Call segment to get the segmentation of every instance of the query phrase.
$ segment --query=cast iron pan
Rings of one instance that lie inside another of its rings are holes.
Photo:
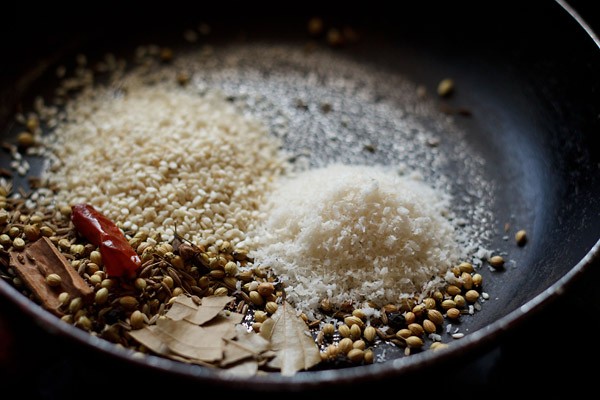
[[[53,335],[60,335],[93,355],[107,358],[117,371],[138,370],[150,377],[169,377],[203,385],[227,385],[228,389],[265,390],[303,390],[387,379],[407,381],[414,375],[465,362],[490,348],[508,332],[568,291],[571,284],[582,277],[598,256],[600,232],[600,150],[596,142],[600,126],[600,58],[599,43],[564,2],[522,5],[497,1],[484,5],[441,5],[434,2],[419,6],[405,6],[400,13],[383,9],[354,15],[348,10],[331,15],[322,11],[323,18],[331,24],[350,25],[361,34],[358,44],[333,51],[354,62],[366,65],[367,70],[397,73],[433,92],[441,79],[451,76],[459,85],[454,96],[443,103],[446,110],[468,109],[470,116],[453,115],[453,124],[477,155],[485,160],[480,174],[493,185],[489,196],[494,215],[490,247],[508,253],[518,266],[496,273],[483,269],[487,290],[497,301],[488,301],[482,311],[464,322],[462,328],[470,333],[443,353],[426,352],[406,358],[368,366],[301,373],[290,379],[272,375],[246,380],[228,377],[211,370],[158,358],[132,359],[128,353],[63,323],[33,304],[4,281],[0,281],[3,307],[17,308]],[[33,96],[51,87],[54,67],[80,51],[94,55],[109,51],[125,54],[140,43],[174,44],[185,29],[205,20],[213,27],[209,41],[213,46],[269,44],[300,46],[307,44],[306,20],[319,12],[306,11],[294,17],[268,17],[264,15],[230,16],[223,13],[210,14],[196,7],[171,5],[168,9],[139,11],[138,6],[120,6],[119,11],[98,11],[94,19],[66,12],[48,19],[30,15],[28,29],[18,29],[16,21],[5,26],[12,34],[3,36],[3,56],[0,92],[0,129],[9,141],[17,130],[10,117],[14,111],[30,106]],[[517,248],[512,240],[502,240],[505,221],[527,228],[531,239],[525,248]],[[272,67],[262,75],[266,83],[279,64],[275,60]],[[1,154],[2,167],[8,165],[8,156]]]

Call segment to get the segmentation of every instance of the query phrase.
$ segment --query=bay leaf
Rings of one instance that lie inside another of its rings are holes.
[[[246,329],[241,325],[236,325],[236,340],[225,339],[224,356],[221,365],[224,366],[232,364],[247,358],[259,359],[262,353],[269,349],[270,345],[269,341],[255,333],[246,331]]]
[[[256,375],[258,371],[258,363],[253,360],[249,360],[244,362],[237,364],[229,368],[224,370],[225,374],[243,377],[251,377]]]
[[[236,325],[236,341],[242,346],[252,351],[256,354],[262,353],[270,349],[271,346],[269,341],[263,337],[253,332],[249,332],[243,325]]]
[[[243,319],[243,315],[234,313],[230,313],[230,316],[219,315],[211,320],[211,321],[203,325],[201,328],[211,335],[220,335],[224,339],[233,339],[236,335],[235,326]]]
[[[269,364],[269,366],[280,369],[283,376],[291,376],[301,370],[306,370],[317,364],[321,361],[319,350],[305,322],[296,313],[296,309],[285,301],[272,316],[273,324],[272,330],[269,337],[272,349],[276,352],[276,356]]]
[[[167,318],[157,320],[155,332],[168,347],[172,352],[191,359],[195,359],[208,362],[213,362],[221,360],[223,356],[223,350],[224,344],[222,338],[231,335],[230,330],[235,335],[232,324],[220,324],[210,329],[207,329],[183,320],[179,321],[174,321]]]
[[[193,316],[197,311],[198,307],[188,296],[184,295],[179,295],[175,300],[168,312],[167,311],[166,316],[170,319],[177,321],[189,318]]]
[[[251,350],[241,345],[236,341],[229,339],[230,340],[225,340],[225,344],[223,354],[223,358],[220,363],[220,367],[225,367],[229,365],[233,364],[245,359],[249,359],[258,355]]]
[[[225,307],[229,303],[235,298],[226,296],[208,296],[201,299],[201,305],[197,308],[196,312],[185,318],[188,321],[197,325],[201,325],[211,320],[217,316]]]
[[[153,352],[159,355],[167,356],[170,352],[169,348],[155,332],[156,326],[147,326],[143,328],[138,330],[133,330],[128,333],[132,338]]]

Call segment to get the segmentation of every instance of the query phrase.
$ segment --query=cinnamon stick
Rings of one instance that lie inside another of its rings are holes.
[[[67,292],[71,299],[81,297],[84,302],[90,302],[93,296],[93,290],[74,269],[67,260],[47,237],[43,237],[22,251],[10,250],[10,265],[16,272],[25,284],[46,309],[59,316],[63,315],[58,298],[60,293]],[[46,277],[50,274],[60,275],[61,281],[60,286],[52,287],[47,284]]]

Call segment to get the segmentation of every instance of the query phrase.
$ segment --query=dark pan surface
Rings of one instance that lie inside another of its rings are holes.
[[[339,50],[336,55],[347,59],[349,63],[360,63],[375,74],[400,74],[434,92],[438,81],[450,75],[458,83],[456,95],[446,102],[451,107],[469,109],[471,117],[454,116],[453,126],[476,155],[486,161],[474,176],[465,166],[448,163],[448,170],[465,179],[461,187],[467,191],[470,186],[469,177],[478,176],[491,183],[490,192],[482,194],[490,203],[495,219],[489,223],[492,234],[490,247],[508,253],[517,266],[496,274],[484,269],[486,288],[493,297],[475,317],[466,320],[461,328],[473,333],[455,343],[452,350],[434,355],[425,353],[392,362],[365,367],[298,374],[293,380],[272,376],[249,382],[234,379],[229,384],[258,389],[301,388],[335,382],[342,383],[394,376],[405,376],[483,351],[538,308],[550,303],[580,275],[598,250],[594,247],[600,237],[600,187],[598,135],[599,127],[600,53],[597,46],[581,27],[559,4],[546,3],[535,7],[502,6],[470,10],[479,18],[471,19],[457,9],[443,7],[429,12],[416,6],[393,18],[370,15],[360,17],[340,16],[331,19],[356,27],[362,34],[361,41],[354,47]],[[47,44],[38,48],[40,37],[23,35],[21,44],[10,43],[7,47],[23,54],[2,67],[0,94],[0,125],[7,135],[15,134],[7,116],[20,104],[28,106],[31,95],[43,90],[51,84],[42,78],[45,65],[53,66],[57,59],[74,55],[80,47],[101,53],[108,50],[125,52],[148,36],[158,43],[172,43],[190,21],[179,15],[180,21],[168,13],[133,22],[127,19],[128,9],[114,17],[110,33],[83,20],[63,31],[55,28],[46,38]],[[213,27],[214,36],[210,39],[215,46],[249,46],[272,43],[297,48],[306,42],[305,25],[308,15],[287,20],[250,17],[235,19],[219,17],[205,18]],[[0,282],[0,293],[51,332],[66,336],[123,362],[132,362],[137,369],[147,367],[187,378],[224,384],[226,379],[211,371],[152,357],[146,361],[131,360],[127,354],[78,330],[59,323],[51,316],[35,307],[4,282]],[[504,222],[527,227],[531,240],[522,250],[502,238]],[[285,63],[274,59],[268,72],[287,71]],[[433,124],[428,128],[443,136],[445,125]],[[385,100],[393,96],[393,88],[380,88]],[[454,150],[455,143],[442,143],[441,149]],[[45,56],[48,64],[31,63]],[[37,51],[25,51],[22,43]],[[73,32],[81,33],[73,42]]]

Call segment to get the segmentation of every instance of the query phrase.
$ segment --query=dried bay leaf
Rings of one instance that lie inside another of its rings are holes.
[[[170,351],[168,347],[155,332],[156,326],[147,326],[142,329],[137,330],[133,330],[128,333],[131,337],[144,346],[150,350],[155,353],[163,356],[168,355]]]
[[[179,295],[175,300],[168,312],[167,311],[166,315],[169,319],[177,321],[185,319],[194,315],[197,311],[198,307],[188,296],[184,295]]]
[[[308,327],[304,321],[297,315],[293,306],[285,301],[282,305],[272,317],[273,323],[272,329],[269,336],[266,331],[264,337],[270,340],[272,349],[276,352],[276,356],[269,364],[269,366],[280,369],[283,376],[292,376],[298,371],[308,369],[317,364],[321,361],[319,350],[311,335]]]
[[[216,317],[224,308],[227,304],[236,299],[232,297],[226,296],[210,296],[202,298],[201,305],[197,308],[196,312],[189,316],[185,318],[188,321],[197,325],[202,325]]]
[[[263,357],[261,355],[271,347],[269,341],[255,333],[247,332],[243,326],[237,324],[236,329],[236,340],[225,339],[224,357],[221,363],[222,366],[226,366],[251,357],[256,360]]]
[[[223,309],[235,298],[222,296],[214,296],[203,298],[200,307],[191,298],[185,295],[180,295],[175,300],[167,313],[156,321],[156,325],[146,327],[140,330],[130,332],[130,336],[153,352],[176,360],[203,365],[234,365],[249,359],[256,364],[258,359],[263,363],[264,359],[257,356],[270,347],[268,341],[256,335],[254,339],[244,335],[244,328],[239,325],[244,320],[244,315]],[[257,365],[253,367],[245,366],[246,371],[258,369]],[[239,334],[242,339],[230,344]]]
[[[236,340],[240,345],[252,350],[257,354],[263,353],[271,348],[270,342],[261,336],[253,332],[248,332],[243,325],[236,325],[236,330],[237,336]]]
[[[223,357],[223,346],[222,333],[223,329],[219,330],[215,329],[209,330],[203,328],[185,321],[174,321],[167,318],[157,320],[155,332],[168,347],[172,352],[187,358],[210,362],[218,361]]]
[[[233,340],[225,340],[224,352],[223,353],[223,358],[221,361],[220,366],[225,367],[232,364],[236,363],[242,360],[252,358],[257,356],[258,354]]]
[[[258,371],[258,363],[255,361],[246,361],[235,365],[225,370],[225,374],[243,377],[251,377],[256,375]]]

